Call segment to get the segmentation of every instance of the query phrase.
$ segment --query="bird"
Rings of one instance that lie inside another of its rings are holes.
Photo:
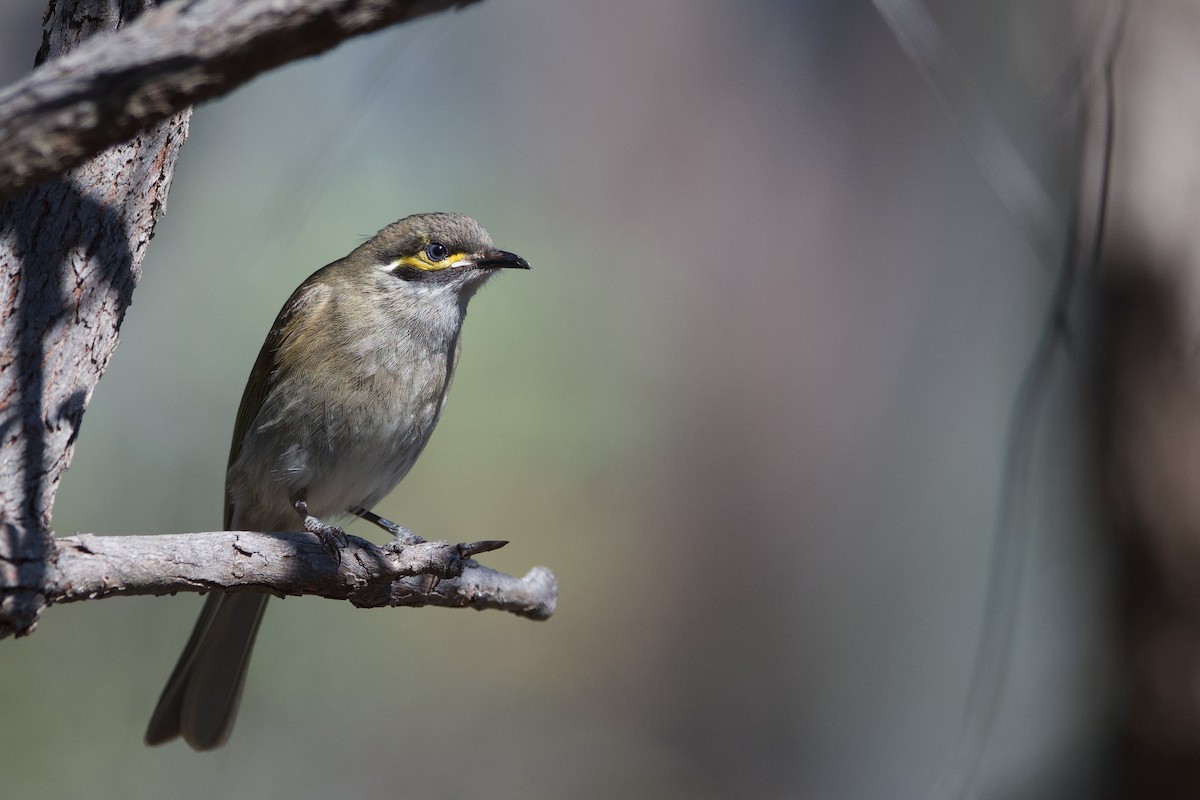
[[[442,412],[461,350],[461,331],[468,303],[479,288],[502,269],[530,269],[523,257],[495,248],[490,234],[472,218],[458,213],[426,213],[406,217],[389,225],[341,259],[318,270],[300,284],[277,315],[249,375],[236,416],[225,481],[224,529],[264,531],[309,530],[335,550],[346,534],[331,523],[356,515],[396,533],[395,525],[369,511],[404,478],[424,448]],[[197,752],[218,748],[228,740],[237,714],[253,646],[269,595],[244,592],[211,592],[153,713],[144,740],[156,746],[180,736]]]

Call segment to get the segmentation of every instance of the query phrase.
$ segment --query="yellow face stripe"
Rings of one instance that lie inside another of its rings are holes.
[[[451,266],[469,256],[466,252],[454,252],[438,262],[429,261],[424,249],[416,254],[399,258],[387,266],[391,269],[400,266],[406,266],[426,271],[438,271]]]

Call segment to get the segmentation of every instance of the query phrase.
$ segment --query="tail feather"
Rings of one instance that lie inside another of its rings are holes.
[[[221,746],[228,738],[235,720],[255,639],[269,596],[245,592],[212,594],[207,600],[190,638],[160,697],[147,729],[145,740],[148,745],[162,744],[180,735],[195,750],[210,750]]]

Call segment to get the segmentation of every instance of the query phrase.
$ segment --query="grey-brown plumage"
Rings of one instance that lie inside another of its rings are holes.
[[[369,509],[395,487],[419,456],[442,411],[461,347],[460,331],[469,298],[498,268],[529,268],[523,258],[495,249],[487,232],[474,219],[456,214],[422,214],[393,223],[345,257],[317,271],[298,287],[279,313],[253,367],[238,410],[226,478],[224,526],[229,530],[318,530],[360,508]],[[244,592],[210,595],[150,721],[145,741],[153,746],[180,735],[197,751],[219,747],[230,736],[254,640],[268,596]]]

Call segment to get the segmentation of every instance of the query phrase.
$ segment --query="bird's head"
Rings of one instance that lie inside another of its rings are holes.
[[[388,280],[397,282],[397,286],[418,296],[454,294],[463,302],[492,275],[504,268],[530,269],[528,262],[515,254],[495,248],[488,232],[472,218],[456,213],[427,213],[407,217],[389,225],[357,249],[351,256],[360,263],[386,275]]]

